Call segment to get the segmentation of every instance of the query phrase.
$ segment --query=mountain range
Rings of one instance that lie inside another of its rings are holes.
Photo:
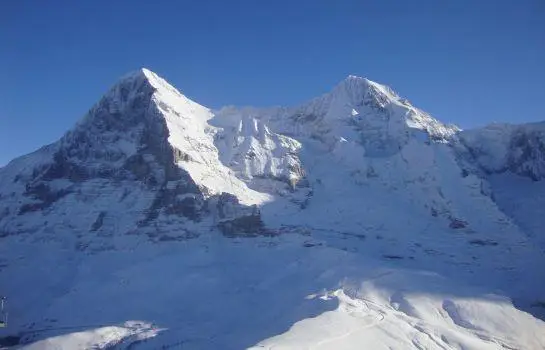
[[[545,123],[513,125],[497,124],[469,131],[440,122],[386,86],[361,77],[349,76],[325,94],[297,106],[261,108],[227,106],[214,111],[189,99],[162,78],[145,68],[122,77],[62,139],[0,167],[0,293],[9,297],[10,327],[0,331],[0,342],[14,336],[21,347],[32,349],[65,348],[139,348],[237,349],[244,348],[323,349],[545,349],[545,169]]]

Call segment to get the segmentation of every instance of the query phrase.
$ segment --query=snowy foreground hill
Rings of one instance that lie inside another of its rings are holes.
[[[57,141],[0,168],[0,294],[7,296],[8,327],[0,329],[0,346],[27,349],[529,349],[545,349],[545,123],[521,125],[497,125],[466,131],[441,123],[387,87],[363,78],[350,76],[326,94],[296,107],[250,108],[226,107],[215,111],[191,101],[157,75],[143,68],[120,79],[74,128]]]

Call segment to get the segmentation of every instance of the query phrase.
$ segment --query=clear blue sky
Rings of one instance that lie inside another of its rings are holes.
[[[289,105],[298,103],[327,91],[349,74],[359,75],[391,86],[400,94],[441,120],[458,124],[465,128],[493,122],[517,122],[545,120],[545,0],[485,0],[437,1],[367,0],[229,1],[65,0],[3,1],[0,11],[0,72],[4,82],[0,86],[0,165],[17,156],[56,140],[80,118],[121,75],[140,67],[147,67],[163,76],[187,96],[206,106],[217,107],[227,104],[248,105]]]

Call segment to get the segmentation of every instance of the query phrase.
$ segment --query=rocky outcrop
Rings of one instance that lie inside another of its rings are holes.
[[[45,182],[38,182],[33,184],[27,184],[26,189],[23,195],[33,200],[32,202],[23,204],[20,208],[18,215],[21,215],[29,212],[47,209],[54,203],[58,200],[67,195],[71,193],[71,189],[64,189],[52,190],[49,185]]]
[[[534,123],[521,125],[495,124],[483,128],[464,131],[459,134],[459,139],[462,145],[459,149],[461,156],[466,158],[466,163],[475,164],[485,173],[500,173],[509,172],[538,181],[545,178],[545,123]]]
[[[222,162],[230,167],[240,179],[248,183],[249,187],[259,190],[276,192],[274,187],[265,188],[262,184],[262,179],[278,181],[286,184],[289,189],[293,191],[296,187],[305,177],[305,172],[298,154],[302,145],[299,142],[289,137],[271,132],[265,122],[247,116],[242,118],[236,126],[226,127],[216,135],[215,143],[220,151],[220,158]]]
[[[240,236],[270,235],[270,231],[266,229],[262,220],[259,209],[255,206],[250,207],[241,205],[236,197],[228,193],[222,193],[216,200],[216,213],[218,221],[217,226],[224,235],[229,237]]]

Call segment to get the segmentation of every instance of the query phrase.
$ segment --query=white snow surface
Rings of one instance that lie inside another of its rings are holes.
[[[169,131],[169,143],[175,148],[181,150],[188,155],[191,161],[177,164],[182,168],[188,171],[194,181],[208,188],[214,193],[229,192],[235,194],[243,204],[262,204],[268,200],[269,196],[249,189],[247,185],[234,176],[232,171],[219,160],[219,153],[214,143],[214,135],[218,130],[207,123],[214,116],[209,109],[190,100],[181,94],[167,82],[148,70],[143,68],[142,73],[156,90],[154,94],[153,99],[164,117]]]
[[[9,326],[0,330],[0,346],[7,335],[20,335],[20,348],[37,349],[364,349],[545,349],[545,283],[545,239],[543,233],[544,163],[543,124],[501,125],[461,132],[456,126],[443,124],[396,94],[392,89],[364,78],[350,76],[326,94],[298,106],[262,108],[229,106],[215,111],[195,103],[150,70],[143,69],[124,76],[63,139],[0,168],[0,294],[8,296]],[[222,192],[231,194],[240,204],[232,203],[228,219],[258,213],[265,229],[223,236],[218,227],[228,210],[220,206]]]

